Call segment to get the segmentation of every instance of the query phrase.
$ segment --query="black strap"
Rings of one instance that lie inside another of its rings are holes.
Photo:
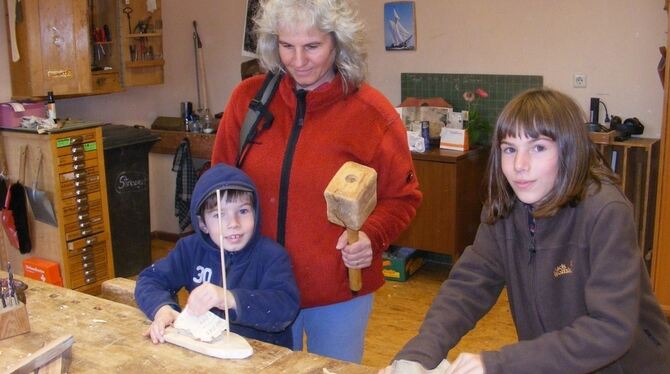
[[[262,86],[257,93],[255,97],[251,101],[242,126],[240,130],[238,154],[236,162],[237,167],[241,167],[245,156],[251,146],[254,139],[258,133],[258,124],[262,118],[265,118],[264,128],[266,129],[270,127],[274,118],[272,114],[268,109],[269,104],[275,93],[283,76],[283,72],[276,73],[268,72]]]

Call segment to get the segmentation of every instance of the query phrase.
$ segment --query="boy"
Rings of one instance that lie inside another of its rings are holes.
[[[288,255],[283,247],[259,233],[260,212],[256,188],[248,176],[238,169],[224,164],[218,164],[205,172],[198,181],[193,192],[190,211],[195,233],[179,240],[167,256],[141,272],[138,279],[135,294],[138,305],[153,322],[145,335],[149,335],[154,343],[164,342],[165,327],[171,325],[179,314],[180,309],[176,301],[177,291],[183,287],[189,291],[188,306],[189,312],[197,316],[210,311],[224,317],[224,291],[222,287],[220,249],[224,250],[228,293],[229,323],[231,331],[247,337],[291,348],[292,342],[290,326],[299,309],[299,295]],[[221,227],[219,223],[217,204],[221,204]],[[219,243],[219,226],[223,232],[223,243]],[[216,190],[220,190],[221,201],[217,202]]]

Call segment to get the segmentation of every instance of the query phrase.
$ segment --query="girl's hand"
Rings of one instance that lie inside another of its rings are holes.
[[[390,365],[385,368],[378,371],[378,374],[393,374],[393,369]]]
[[[372,261],[373,253],[369,237],[363,231],[359,231],[359,240],[352,244],[348,244],[346,229],[337,240],[336,249],[341,250],[342,258],[346,266],[353,269],[361,269],[370,266]]]
[[[236,302],[231,292],[210,283],[204,283],[192,291],[189,296],[187,302],[189,312],[195,316],[199,316],[205,313],[214,307],[216,307],[222,310],[225,308],[224,302],[224,298],[227,292],[228,309],[236,309]]]
[[[465,353],[461,353],[457,358],[451,365],[445,374],[484,374],[485,370],[480,354]]]
[[[164,338],[165,328],[173,324],[180,312],[178,312],[168,305],[164,305],[155,313],[154,319],[151,325],[147,331],[142,335],[149,336],[154,344],[162,343],[165,341]]]

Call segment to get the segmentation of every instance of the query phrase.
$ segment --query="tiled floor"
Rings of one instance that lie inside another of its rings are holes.
[[[372,314],[366,335],[365,349],[363,364],[375,367],[384,367],[409,339],[416,334],[423,318],[442,282],[448,276],[448,266],[441,264],[428,262],[405,282],[387,282],[375,295]],[[482,350],[495,349],[517,340],[505,294],[503,294],[491,311],[461,341],[449,354],[448,358],[452,360],[461,352],[478,352]],[[152,243],[152,256],[154,260],[165,256],[174,243],[155,239]],[[182,292],[179,300],[183,303],[186,299],[186,294]]]

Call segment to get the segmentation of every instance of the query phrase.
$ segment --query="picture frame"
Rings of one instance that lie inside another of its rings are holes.
[[[245,17],[245,27],[243,35],[243,40],[242,55],[246,57],[250,57],[257,58],[256,49],[256,42],[255,37],[253,34],[253,18],[257,11],[260,5],[260,0],[247,0],[246,4]]]
[[[415,10],[414,1],[398,1],[394,2],[388,2],[384,4],[385,48],[388,51],[404,51],[416,49],[416,33]]]

